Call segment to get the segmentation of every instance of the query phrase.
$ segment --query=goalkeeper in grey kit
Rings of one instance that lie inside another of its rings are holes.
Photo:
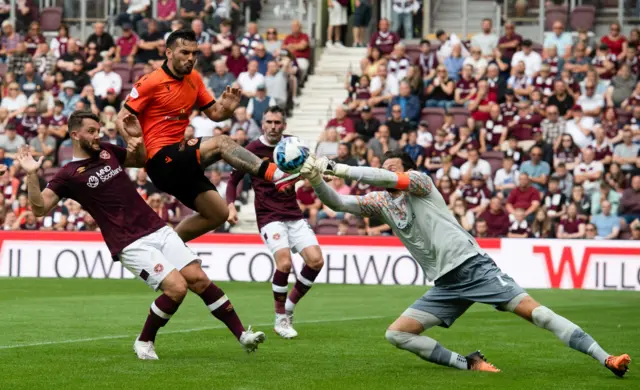
[[[631,359],[627,353],[617,356],[606,353],[592,337],[575,324],[535,301],[509,276],[501,271],[494,262],[479,246],[471,235],[463,229],[453,217],[429,176],[416,170],[416,165],[408,154],[401,152],[387,152],[382,169],[348,166],[310,155],[299,173],[311,182],[315,191],[324,204],[335,210],[362,216],[377,216],[385,221],[406,247],[425,274],[435,285],[406,310],[387,329],[386,338],[395,347],[409,351],[430,362],[465,370],[500,372],[477,351],[465,356],[449,350],[430,337],[420,334],[435,326],[449,327],[475,302],[493,305],[498,310],[512,312],[541,328],[549,330],[567,346],[591,356],[621,378],[626,372]],[[340,195],[324,182],[323,175],[331,175],[385,188],[385,191],[372,192],[363,196]]]

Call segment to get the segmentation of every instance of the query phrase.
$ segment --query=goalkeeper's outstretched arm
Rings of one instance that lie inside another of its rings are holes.
[[[404,173],[397,173],[382,169],[367,167],[353,167],[342,164],[332,163],[327,167],[333,175],[346,179],[359,181],[363,183],[385,188],[406,191],[417,196],[426,196],[432,191],[432,181],[428,176],[417,171],[411,171]]]
[[[358,199],[363,197],[348,195],[340,195],[323,180],[320,177],[320,180],[312,180],[312,185],[319,199],[332,210],[345,212],[360,216],[368,216],[369,214],[365,212],[361,206],[361,201]]]

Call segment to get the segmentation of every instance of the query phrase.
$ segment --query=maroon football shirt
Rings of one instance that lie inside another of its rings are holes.
[[[112,254],[116,255],[124,248],[138,239],[156,231],[166,225],[138,194],[135,186],[123,168],[126,155],[126,149],[102,142],[100,153],[90,158],[71,162],[64,166],[47,185],[54,192],[61,198],[70,198],[80,203],[84,209],[92,215],[100,229],[107,246]]]
[[[304,218],[296,199],[296,195],[294,191],[278,192],[273,182],[267,181],[261,178],[252,176],[251,179],[252,186],[255,192],[255,199],[254,203],[255,207],[258,227],[260,230],[264,226],[273,222],[292,221],[299,220]],[[275,146],[267,145],[263,140],[263,136],[247,145],[246,149],[252,152],[257,156],[265,160],[273,162],[273,153]],[[241,182],[246,173],[234,170],[227,185],[226,198],[227,203],[233,203],[236,198],[237,185]]]

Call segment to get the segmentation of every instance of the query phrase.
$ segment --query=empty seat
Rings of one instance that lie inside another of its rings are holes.
[[[498,169],[502,168],[503,156],[504,156],[503,152],[497,151],[489,151],[482,154],[481,158],[485,160],[491,165],[492,177]]]
[[[426,120],[429,124],[428,130],[434,135],[437,130],[441,128],[444,121],[444,117],[445,111],[441,108],[423,108],[421,112],[421,121]]]
[[[588,31],[592,30],[595,22],[596,7],[592,5],[585,5],[581,6],[577,6],[572,10],[570,20],[570,27],[574,30],[584,29]]]
[[[131,70],[131,80],[134,84],[143,74],[144,76],[144,64],[135,64]]]
[[[382,123],[386,122],[387,118],[387,108],[385,107],[374,107],[372,111],[373,116],[377,119]]]
[[[72,160],[73,156],[73,146],[61,144],[58,151],[58,162],[61,167],[65,165]]]
[[[113,66],[113,71],[121,76],[123,85],[131,82],[131,69],[129,65],[127,64],[118,63],[114,63]]]
[[[0,77],[4,78],[8,70],[8,65],[5,63],[1,64],[0,65]]]
[[[452,116],[455,124],[460,127],[461,126],[466,126],[468,117],[470,116],[470,114],[469,110],[463,107],[453,107],[448,110],[448,111]]]
[[[354,111],[350,111],[347,113],[347,117],[351,119],[354,123],[359,120],[360,120],[361,116],[359,111],[353,110]]]
[[[620,108],[616,110],[616,114],[618,118],[620,124],[624,124],[628,123],[632,115],[632,111],[627,111],[623,109]]]
[[[59,7],[52,7],[48,8],[45,8],[40,11],[40,26],[41,30],[44,35],[51,35],[45,33],[49,33],[57,35],[57,32],[61,24],[62,20],[63,12],[63,8]]]

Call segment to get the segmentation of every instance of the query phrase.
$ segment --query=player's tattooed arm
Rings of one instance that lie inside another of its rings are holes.
[[[238,144],[228,136],[224,135],[218,135],[207,140],[203,139],[201,143],[201,154],[203,158],[203,165],[207,166],[211,164],[218,156],[237,170],[257,176],[263,160],[254,154]],[[206,147],[213,142],[213,148]]]

